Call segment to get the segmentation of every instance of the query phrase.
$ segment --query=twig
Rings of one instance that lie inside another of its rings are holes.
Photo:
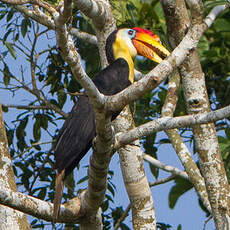
[[[29,17],[41,24],[45,26],[49,29],[55,30],[55,24],[52,18],[44,13],[37,7],[35,5],[34,10],[28,9],[26,6],[22,5],[14,5],[14,7],[16,10]],[[97,45],[97,39],[95,35],[92,35],[88,33],[79,31],[77,28],[71,28],[69,32],[70,34],[91,44]]]
[[[37,5],[45,9],[46,10],[52,15],[56,12],[55,8],[51,7],[53,6],[51,5],[47,2],[42,0],[0,0],[3,2],[7,4],[16,5],[23,5],[29,3],[33,5]]]
[[[13,157],[13,160],[20,157],[21,158],[24,153],[27,152],[35,146],[40,145],[52,144],[53,142],[54,141],[50,141],[46,142],[39,142],[33,143],[29,146],[27,148],[26,147],[24,151],[20,152],[17,156]]]
[[[85,93],[77,92],[71,93],[73,92],[68,92],[69,95],[74,96],[80,96],[85,95]]]
[[[204,225],[203,230],[205,230],[208,223],[213,217],[211,216],[206,220],[205,221]]]
[[[189,180],[187,173],[175,167],[168,165],[165,164],[154,158],[147,154],[144,154],[143,159],[148,162],[154,166],[163,170],[169,172],[174,175],[176,175],[183,178],[187,180]]]
[[[52,153],[52,151],[49,151],[47,155],[46,156],[46,157],[38,171],[36,175],[35,175],[33,180],[30,185],[29,190],[29,195],[32,195],[32,191],[34,184],[35,183],[37,179],[40,174],[40,173],[43,169],[45,165],[49,160],[49,158]]]
[[[63,17],[66,15],[59,14],[61,15],[56,15],[54,18],[55,20],[57,36],[58,44],[61,50],[61,53],[63,58],[68,64],[71,68],[73,74],[76,79],[82,86],[86,90],[88,95],[91,99],[94,106],[100,106],[104,104],[104,96],[98,90],[91,79],[86,73],[81,63],[79,55],[76,49],[73,41],[70,35],[66,24],[65,23],[67,19],[67,18]]]
[[[117,221],[115,227],[114,225],[114,230],[117,230],[120,226],[121,224],[125,219],[128,215],[129,212],[131,208],[131,203],[130,203],[125,210],[121,216]]]
[[[149,185],[151,187],[166,183],[175,179],[176,175],[172,175],[166,178],[160,179],[154,182],[150,182]]]
[[[6,104],[2,104],[2,106],[10,108],[22,109],[29,110],[33,109],[34,110],[40,109],[45,110],[49,110],[50,108],[49,106],[45,106],[39,105],[41,106],[37,105],[39,106],[35,105],[22,105]]]

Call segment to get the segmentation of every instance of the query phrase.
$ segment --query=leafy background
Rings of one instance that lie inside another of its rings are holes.
[[[78,92],[82,89],[72,76],[68,66],[61,57],[55,41],[55,34],[30,19],[20,14],[14,9],[0,2],[0,24],[1,28],[0,37],[0,96],[3,106],[10,151],[17,184],[20,191],[51,202],[54,195],[54,185],[53,154],[52,150],[53,140],[57,134],[63,122],[63,115],[49,109],[35,109],[25,108],[20,110],[9,108],[6,103],[30,106],[46,106],[40,98],[45,97],[51,103],[68,114],[77,97],[70,93]],[[217,109],[230,104],[230,12],[226,11],[218,18],[214,24],[204,35],[199,44],[198,50],[203,70],[205,74],[209,97],[212,109]],[[165,21],[159,1],[142,0],[130,0],[126,1],[110,0],[118,27],[130,27],[137,26],[149,29],[160,35],[162,42],[170,49],[167,39]],[[111,229],[127,207],[128,201],[124,202],[125,198],[119,196],[122,192],[121,185],[116,183],[114,178],[121,176],[119,171],[117,155],[113,161],[115,166],[110,171],[108,177],[108,188],[105,201],[102,208],[103,212],[104,229]],[[135,119],[137,126],[160,116],[161,110],[167,91],[167,81],[155,90],[146,94],[131,106],[135,113]],[[173,210],[163,210],[163,221],[157,223],[158,229],[184,229],[179,218],[176,225],[172,226],[167,217],[176,207],[179,198],[184,197],[186,192],[192,189],[190,182],[175,177],[174,182],[170,182],[167,187],[168,201],[168,207]],[[165,135],[161,133],[145,137],[141,141],[144,152],[161,160],[162,154],[171,160],[176,157],[169,145],[169,141]],[[87,175],[88,159],[87,157],[76,171],[68,177],[64,194],[64,200],[66,201],[73,197],[87,186]],[[75,38],[76,46],[80,54],[87,73],[93,77],[100,69],[97,47]],[[230,178],[230,133],[229,120],[225,119],[216,123],[219,140],[228,178]],[[73,9],[73,26],[80,30],[94,34],[92,24],[85,16],[81,15],[78,9]],[[31,228],[48,229],[61,229],[63,225],[55,225],[30,217]],[[145,73],[154,67],[155,63],[138,57],[135,62],[136,68]],[[156,168],[145,163],[148,176],[151,182],[167,175]],[[179,130],[184,139],[193,152],[193,137],[189,128]],[[39,99],[31,84],[31,66],[35,69],[37,86],[40,90]],[[179,99],[176,114],[186,114],[182,90],[179,94]],[[205,16],[215,4],[221,4],[226,1],[205,1]],[[119,227],[124,230],[131,229],[130,214],[127,220]],[[78,229],[78,225],[66,225],[65,229]],[[161,200],[156,194],[153,199]],[[208,215],[201,204],[201,209]],[[56,0],[49,3],[56,4]],[[195,151],[193,157],[197,159]],[[162,206],[156,202],[156,206]]]

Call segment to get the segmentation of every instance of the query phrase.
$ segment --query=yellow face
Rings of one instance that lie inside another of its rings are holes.
[[[131,39],[128,33],[128,29],[122,29],[117,32],[116,39],[113,45],[113,50],[114,58],[116,59],[120,58],[124,58],[127,62],[129,66],[129,79],[132,84],[134,81],[134,64],[132,58],[133,58],[137,55],[137,51],[133,44]]]

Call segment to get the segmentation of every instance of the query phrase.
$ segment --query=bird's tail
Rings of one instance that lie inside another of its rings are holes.
[[[65,170],[64,168],[61,172],[57,172],[55,183],[55,191],[53,205],[54,205],[53,210],[53,222],[55,223],[57,220],[60,210],[61,201],[63,193],[64,185]]]

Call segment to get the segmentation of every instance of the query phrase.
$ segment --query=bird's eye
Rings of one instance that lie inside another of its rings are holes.
[[[128,34],[131,39],[133,39],[135,36],[135,31],[131,29],[129,31],[128,29]]]
[[[134,31],[133,30],[129,30],[128,33],[129,35],[133,35]]]

